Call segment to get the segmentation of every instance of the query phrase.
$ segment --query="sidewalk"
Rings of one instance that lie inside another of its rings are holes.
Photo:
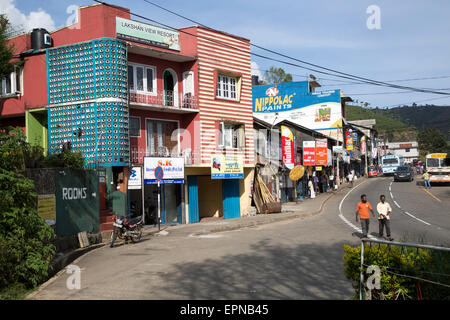
[[[342,194],[350,190],[345,182],[338,190],[320,194],[314,199],[307,199],[297,202],[282,203],[282,212],[271,214],[258,214],[250,216],[246,216],[239,218],[226,220],[222,219],[213,220],[191,224],[187,224],[172,226],[161,226],[161,232],[158,232],[158,227],[146,227],[144,230],[144,236],[152,235],[161,236],[169,235],[176,236],[199,236],[213,233],[236,230],[246,228],[282,221],[294,219],[311,217],[320,213],[329,199],[338,194]],[[356,181],[355,186],[362,182],[367,178],[361,178]]]

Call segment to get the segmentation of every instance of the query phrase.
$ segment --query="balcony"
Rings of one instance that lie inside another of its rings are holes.
[[[189,93],[185,94],[180,93],[178,94],[174,93],[174,91],[164,90],[157,90],[156,94],[151,94],[135,92],[129,92],[129,100],[130,104],[137,107],[141,109],[160,111],[168,111],[180,113],[198,112],[197,101],[197,97]]]
[[[185,165],[187,166],[201,163],[201,155],[200,150],[193,150],[188,148],[180,152],[172,152],[166,147],[159,147],[157,151],[151,152],[141,148],[135,147],[131,147],[130,154],[131,163],[136,164],[143,164],[143,157],[181,157],[185,159]]]

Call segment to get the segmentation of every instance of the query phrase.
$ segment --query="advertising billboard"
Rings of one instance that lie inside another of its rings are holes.
[[[328,143],[326,138],[324,139],[316,139],[316,165],[321,166],[326,166],[328,163],[328,151],[327,147]]]
[[[353,141],[352,134],[350,132],[346,131],[345,134],[345,138],[346,150],[350,150],[349,151],[353,150]]]
[[[233,155],[215,155],[211,157],[211,179],[244,179],[243,159],[242,157]]]
[[[287,127],[285,126],[281,126],[282,146],[282,159],[283,163],[287,168],[292,169],[293,169],[295,165],[294,160],[294,147],[293,134],[291,130]]]
[[[303,141],[303,165],[306,166],[314,166],[316,165],[315,158],[315,150],[316,152],[315,145],[316,141]]]
[[[335,131],[337,135],[337,129],[342,127],[341,90],[336,90],[317,92],[309,92],[309,81],[301,81],[297,82],[292,82],[259,86],[252,87],[253,111],[254,117],[267,122],[276,124],[284,120],[288,120],[292,122],[310,129],[316,130]],[[328,132],[324,133],[329,135]]]

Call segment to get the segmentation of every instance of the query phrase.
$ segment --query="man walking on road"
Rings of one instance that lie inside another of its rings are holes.
[[[430,180],[429,174],[426,170],[425,173],[423,175],[424,182],[425,184],[425,188],[427,188],[431,189]]]
[[[370,204],[367,200],[366,194],[362,194],[364,195],[361,195],[361,200],[358,204],[356,210],[356,222],[358,222],[358,214],[361,221],[362,232],[363,234],[363,238],[367,238],[367,237],[369,230],[369,226],[370,218],[369,209],[371,212],[373,217],[375,217],[374,212]]]
[[[383,237],[384,226],[386,229],[387,240],[392,241],[390,230],[390,214],[392,211],[392,209],[389,203],[385,202],[385,197],[386,196],[382,195],[380,197],[380,201],[377,205],[378,218],[379,224],[379,238]]]

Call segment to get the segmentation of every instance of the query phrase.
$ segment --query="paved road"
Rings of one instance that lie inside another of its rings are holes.
[[[355,220],[355,213],[356,205],[360,198],[361,194],[367,194],[368,200],[374,209],[379,201],[379,196],[383,193],[386,197],[386,201],[390,203],[393,210],[391,218],[391,223],[392,237],[398,240],[412,242],[422,241],[429,244],[440,245],[450,245],[450,186],[438,186],[434,187],[430,190],[425,191],[421,184],[421,180],[410,182],[393,182],[393,177],[382,177],[369,180],[355,188],[347,197],[343,203],[342,208],[342,214],[347,220],[356,226],[361,227]],[[370,230],[370,234],[376,236],[378,232],[378,224],[376,219],[371,219]]]
[[[342,200],[344,193],[329,200],[322,214],[303,220],[293,220],[256,227],[195,237],[180,233],[174,233],[167,236],[154,237],[141,243],[119,246],[113,249],[106,247],[93,251],[80,259],[77,264],[81,269],[81,290],[68,290],[66,286],[67,274],[58,277],[36,295],[34,299],[349,299],[353,293],[350,282],[344,277],[342,262],[344,244],[358,245],[360,241],[351,226],[343,221],[354,222],[354,211],[361,192],[367,193],[371,202],[375,204],[379,193],[389,194],[390,179],[379,178],[369,180],[355,188]],[[448,202],[440,203],[413,184],[393,184],[391,188],[395,200],[412,214],[433,225],[427,225],[402,213],[395,206],[392,220],[393,234],[396,239],[408,231],[415,235],[423,233],[438,240],[449,240]],[[344,220],[340,217],[339,205],[343,214]],[[433,211],[425,213],[423,207]],[[447,215],[442,213],[447,205]]]

